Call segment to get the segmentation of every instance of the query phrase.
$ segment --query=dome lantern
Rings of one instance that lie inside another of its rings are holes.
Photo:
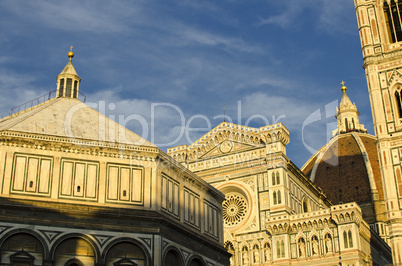
[[[72,58],[74,57],[74,53],[72,50],[73,46],[71,46],[69,51],[68,54],[69,60],[67,64],[63,70],[57,77],[57,97],[75,98],[78,99],[79,87],[80,82],[81,80],[77,74],[75,69],[72,63]]]
[[[364,125],[359,123],[359,113],[355,104],[351,102],[351,101],[346,93],[347,88],[344,81],[341,82],[342,86],[341,89],[342,93],[342,97],[339,106],[336,111],[335,118],[336,116],[338,122],[337,129],[333,131],[333,136],[340,134],[351,132],[358,132],[367,133],[367,131],[364,127]]]

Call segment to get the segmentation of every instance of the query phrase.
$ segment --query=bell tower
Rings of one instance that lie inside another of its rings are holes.
[[[375,134],[377,138],[377,148],[380,161],[380,168],[384,186],[384,192],[386,203],[387,224],[388,236],[387,242],[392,248],[394,265],[402,263],[402,140],[402,28],[402,0],[354,0],[364,62],[363,66],[365,70],[373,118]]]

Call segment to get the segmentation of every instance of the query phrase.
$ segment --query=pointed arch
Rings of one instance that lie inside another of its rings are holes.
[[[300,237],[297,242],[298,244],[298,253],[299,257],[304,257],[306,253],[304,252],[306,251],[305,248],[305,241],[303,237]]]
[[[264,256],[263,254],[264,260],[264,262],[270,262],[271,260],[271,246],[267,241],[265,244],[264,242],[263,248]]]
[[[349,248],[352,248],[353,246],[353,242],[352,233],[350,229],[348,232],[348,236]]]
[[[343,234],[344,244],[344,248],[348,248],[349,247],[348,243],[349,244],[348,240],[348,236],[346,231],[344,231]]]
[[[319,255],[320,251],[319,253],[319,239],[317,235],[313,235],[311,238],[311,246],[312,254],[315,255]]]
[[[333,246],[332,241],[332,235],[331,237],[330,233],[327,233],[324,238],[325,246],[325,252],[327,253],[331,253],[333,249],[332,244]]]
[[[253,247],[253,260],[255,264],[259,264],[260,260],[260,251],[259,251],[260,249],[258,244],[255,244]]]

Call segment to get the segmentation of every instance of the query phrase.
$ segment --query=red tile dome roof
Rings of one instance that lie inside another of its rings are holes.
[[[301,169],[316,185],[320,187],[334,204],[350,202],[356,202],[363,206],[369,206],[374,212],[374,200],[383,202],[384,198],[378,155],[374,136],[364,133],[353,132],[341,134],[334,136],[328,144],[323,147],[311,157]],[[369,212],[366,214],[368,220],[375,219]]]

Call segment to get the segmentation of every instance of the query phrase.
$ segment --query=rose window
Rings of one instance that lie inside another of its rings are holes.
[[[225,225],[230,226],[235,225],[242,221],[245,217],[248,209],[247,205],[247,201],[242,195],[238,194],[230,194],[232,195],[228,195],[223,203],[223,216]]]

